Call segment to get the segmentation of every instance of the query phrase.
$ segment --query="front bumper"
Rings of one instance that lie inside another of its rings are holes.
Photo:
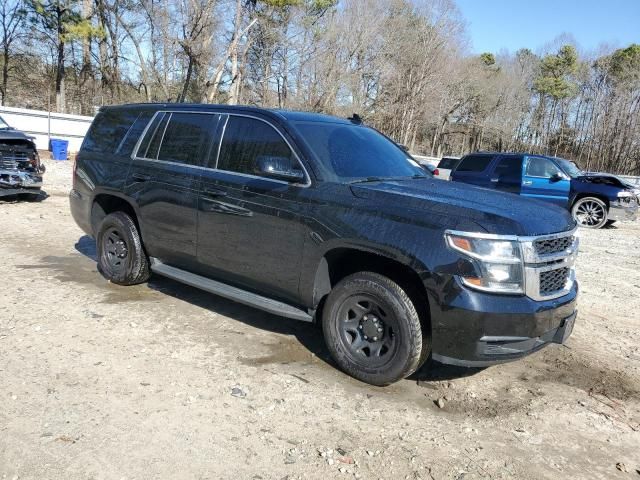
[[[17,170],[0,170],[0,196],[14,195],[24,193],[34,193],[42,187],[42,176],[38,174],[34,173]]]
[[[433,344],[432,355],[434,360],[444,363],[469,367],[482,367],[516,360],[532,353],[552,343],[564,343],[571,333],[577,315],[576,306],[578,285],[576,281],[568,294],[556,299],[544,301],[535,301],[525,296],[511,296],[482,293],[464,288],[456,290],[451,299],[445,304],[431,301],[432,335]]]
[[[608,219],[614,221],[633,221],[637,218],[639,198],[632,198],[628,203],[616,202],[610,204],[608,215]]]

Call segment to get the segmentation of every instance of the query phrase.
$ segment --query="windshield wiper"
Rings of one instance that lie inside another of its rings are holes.
[[[426,175],[420,174],[415,174],[411,176],[385,177],[371,176],[359,179],[354,180],[349,182],[349,184],[368,183],[386,181],[398,181],[415,179],[430,178]]]
[[[351,181],[348,183],[351,184],[363,183],[378,182],[392,179],[390,178],[380,177],[374,176],[370,176],[368,177],[359,179]]]

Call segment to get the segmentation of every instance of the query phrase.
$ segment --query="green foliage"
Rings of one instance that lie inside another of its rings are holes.
[[[631,44],[629,47],[617,50],[611,55],[609,71],[614,80],[618,82],[629,82],[632,86],[640,81],[640,45],[636,44]]]
[[[578,72],[578,56],[574,47],[569,45],[562,46],[557,54],[550,54],[542,58],[540,65],[540,72],[538,77],[534,81],[534,88],[538,93],[549,96],[557,100],[570,97],[575,93],[576,86],[571,77]]]
[[[26,0],[25,4],[29,19],[32,24],[41,26],[44,30],[57,35],[59,42],[67,42],[89,37],[103,37],[105,33],[99,28],[94,26],[91,21],[83,18],[79,12],[79,0],[67,0],[65,3],[58,0]]]
[[[486,52],[481,54],[480,55],[480,59],[483,63],[483,64],[487,66],[491,66],[495,65],[496,61],[495,57],[492,53]]]

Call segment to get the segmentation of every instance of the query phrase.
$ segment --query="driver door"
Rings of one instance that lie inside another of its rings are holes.
[[[524,172],[522,179],[522,184],[521,195],[528,197],[546,201],[567,208],[569,199],[570,189],[570,180],[555,163],[551,159],[544,157],[529,156],[525,158]]]
[[[266,177],[260,173],[259,164],[265,158],[276,158],[283,162],[289,162],[292,169],[302,169],[297,157],[281,133],[269,123],[259,118],[231,114],[226,117],[217,161],[213,157],[209,168],[203,169],[198,218],[198,261],[201,269],[209,276],[250,289],[267,292],[284,300],[296,302],[299,298],[298,286],[306,228],[302,221],[301,211],[306,206],[298,194],[306,186]]]

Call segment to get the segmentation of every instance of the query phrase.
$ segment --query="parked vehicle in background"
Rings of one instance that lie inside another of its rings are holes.
[[[433,175],[444,180],[450,180],[450,175],[452,170],[454,170],[460,161],[460,157],[443,157],[438,164],[436,169]]]
[[[317,114],[242,107],[185,104],[104,106],[94,120],[77,157],[70,196],[72,215],[81,228],[96,239],[99,271],[114,284],[129,285],[145,282],[153,272],[284,317],[322,324],[325,341],[335,362],[348,374],[374,385],[386,385],[409,375],[430,358],[457,365],[484,366],[517,359],[552,343],[563,343],[571,333],[576,316],[577,285],[573,265],[577,252],[576,224],[565,210],[552,206],[539,205],[508,195],[436,180],[392,141],[355,119],[348,120]]]
[[[619,220],[632,220],[636,218],[639,200],[633,188],[613,175],[588,173],[582,172],[574,162],[560,158],[522,153],[483,153],[470,154],[464,157],[452,173],[452,180],[511,193],[555,204],[569,210],[578,224],[588,228],[600,228],[609,223]]]
[[[26,134],[11,127],[0,116],[0,197],[20,195],[33,198],[39,196],[42,183],[42,174],[46,170],[40,162],[34,139]]]
[[[435,173],[437,169],[435,166],[429,163],[420,163],[420,166],[426,171],[432,175],[436,176],[435,175]]]

